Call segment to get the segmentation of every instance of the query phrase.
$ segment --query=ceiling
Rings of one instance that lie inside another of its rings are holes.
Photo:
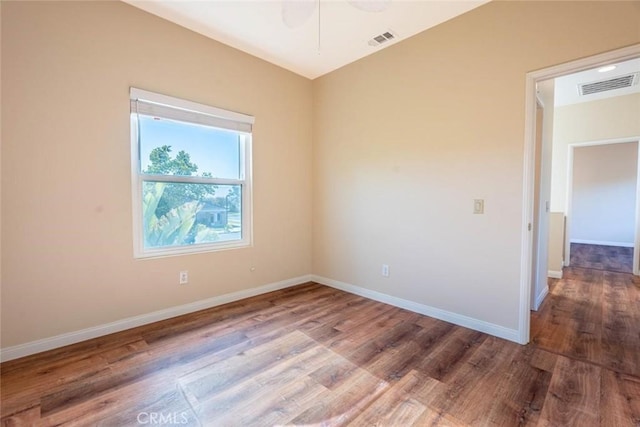
[[[136,7],[311,79],[318,77],[466,12],[483,4],[489,0],[466,1],[462,0],[363,0],[359,1],[335,0],[288,0],[289,3],[304,2],[314,11],[311,16],[291,28],[283,22],[283,6],[287,0],[122,0]],[[367,44],[373,37],[389,31],[396,35],[395,39],[374,47]],[[367,8],[367,2],[373,6],[384,3],[386,7],[383,11],[373,12],[363,11],[362,7]],[[353,3],[358,3],[359,9]]]
[[[579,84],[591,83],[614,78],[640,72],[640,58],[612,64],[617,67],[612,70],[604,72],[599,72],[600,67],[560,77],[555,79],[555,106],[569,105],[636,93],[640,93],[640,74],[636,79],[636,84],[629,87],[611,90],[603,92],[586,95],[580,95],[578,89]]]

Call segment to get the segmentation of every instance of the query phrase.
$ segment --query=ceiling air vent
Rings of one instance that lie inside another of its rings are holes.
[[[599,93],[612,90],[630,87],[639,83],[638,82],[640,73],[636,72],[631,74],[616,77],[589,83],[579,84],[578,87],[578,91],[581,96]]]
[[[388,31],[374,37],[368,41],[368,44],[375,47],[392,40],[396,38],[396,36],[393,32],[389,31]]]

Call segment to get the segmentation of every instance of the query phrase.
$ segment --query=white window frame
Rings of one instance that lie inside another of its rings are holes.
[[[255,117],[157,93],[131,87],[130,93],[131,151],[131,170],[134,258],[154,258],[217,251],[252,246],[252,165],[251,161],[252,145],[252,127]],[[238,240],[156,248],[144,248],[144,231],[142,207],[142,190],[144,181],[156,182],[231,185],[240,185],[242,197],[242,238]],[[240,179],[229,179],[188,176],[142,174],[138,130],[138,108],[142,108],[145,115],[155,115],[159,117],[192,123],[204,124],[213,127],[234,131],[241,135],[240,146],[241,151],[240,162]]]

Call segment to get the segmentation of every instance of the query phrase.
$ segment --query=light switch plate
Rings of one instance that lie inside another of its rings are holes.
[[[484,212],[484,199],[474,199],[474,209],[473,213],[476,214],[483,214]]]

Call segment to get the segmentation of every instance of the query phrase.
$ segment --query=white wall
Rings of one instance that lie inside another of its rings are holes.
[[[635,212],[637,188],[637,175],[638,143],[626,143],[579,147],[574,148],[573,172],[572,219],[570,232],[571,241],[598,244],[619,244],[630,246],[634,244],[635,228]]]

